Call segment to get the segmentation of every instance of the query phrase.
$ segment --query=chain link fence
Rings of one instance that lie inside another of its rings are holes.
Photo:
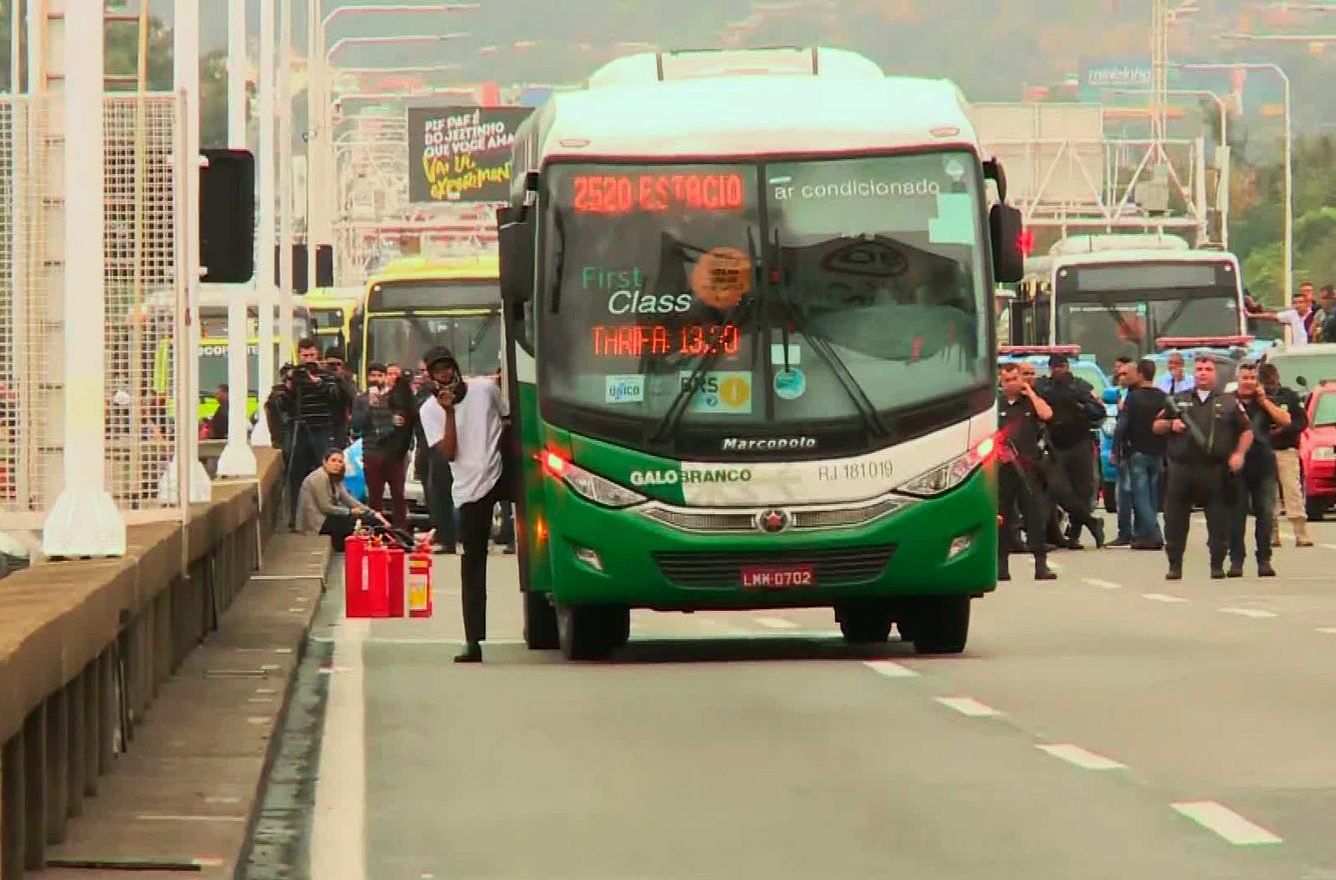
[[[177,256],[181,104],[174,94],[144,96],[109,96],[104,102],[105,332],[104,380],[106,488],[129,521],[180,516],[180,501],[172,468],[183,432],[195,425],[195,407],[178,414],[180,359],[176,340],[184,340]],[[36,528],[63,487],[65,320],[81,303],[65,301],[64,265],[83,256],[83,244],[65,239],[63,158],[66,149],[87,150],[79,140],[79,125],[65,125],[62,99],[58,96],[0,97],[0,357],[0,528]]]

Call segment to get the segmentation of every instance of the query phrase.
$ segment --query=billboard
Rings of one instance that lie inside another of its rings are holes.
[[[407,111],[408,133],[409,197],[413,203],[451,204],[506,201],[509,196],[512,158],[511,153],[516,130],[532,109],[523,107],[452,107],[410,107]]]

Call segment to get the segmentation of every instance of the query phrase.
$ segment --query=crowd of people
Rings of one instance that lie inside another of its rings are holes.
[[[1306,412],[1298,393],[1283,386],[1274,364],[1239,364],[1236,391],[1222,390],[1215,358],[1197,356],[1189,376],[1183,355],[1171,355],[1166,374],[1158,376],[1155,361],[1120,359],[1114,372],[1120,395],[1111,458],[1117,469],[1117,533],[1108,546],[1166,553],[1169,580],[1181,579],[1192,511],[1199,506],[1205,514],[1211,578],[1242,577],[1247,554],[1248,518],[1253,519],[1253,552],[1259,577],[1275,577],[1271,551],[1281,543],[1276,521],[1281,510],[1292,525],[1298,547],[1313,546],[1307,530],[1298,452],[1299,438],[1306,426]],[[1034,556],[1036,579],[1054,579],[1046,554],[1058,548],[1081,549],[1080,533],[1088,527],[1098,547],[1106,546],[1103,522],[1091,509],[1094,495],[1092,459],[1097,449],[1093,430],[1106,416],[1089,385],[1071,374],[1065,354],[1054,354],[1049,358],[1050,375],[1036,380],[1034,366],[1017,362],[1003,363],[998,401],[1000,522],[999,578],[1010,580],[1009,556],[1023,548]],[[1066,512],[1067,531],[1057,532],[1058,511]]]

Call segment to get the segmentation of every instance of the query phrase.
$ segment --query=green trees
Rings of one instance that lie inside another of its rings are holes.
[[[201,146],[224,146],[227,140],[226,52],[214,51],[201,57]],[[173,71],[172,31],[159,19],[150,19],[147,61],[147,88],[152,91],[168,91],[172,89]],[[138,33],[135,24],[108,23],[105,44],[105,70],[110,75],[135,75],[138,67]],[[10,91],[11,0],[0,0],[0,91]],[[119,90],[133,90],[133,83],[114,83],[108,88]]]
[[[1283,166],[1277,162],[1257,166],[1241,165],[1234,170],[1242,182],[1235,188],[1231,206],[1231,248],[1243,262],[1245,282],[1256,297],[1275,306],[1282,300],[1284,287],[1283,218]],[[1293,159],[1294,193],[1294,262],[1295,286],[1306,280],[1317,284],[1336,283],[1336,137],[1314,136],[1296,140]]]

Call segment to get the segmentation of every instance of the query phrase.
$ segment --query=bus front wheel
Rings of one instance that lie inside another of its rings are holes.
[[[604,660],[617,648],[624,644],[629,637],[630,613],[628,608],[616,606],[594,605],[577,606],[559,605],[555,608],[561,652],[567,660]]]
[[[523,635],[527,647],[532,650],[552,650],[560,647],[556,611],[547,594],[526,591],[522,594],[524,599],[523,616]]]
[[[971,599],[967,596],[951,596],[919,600],[908,614],[910,619],[902,629],[913,642],[918,654],[958,654],[964,650],[968,637]]]

